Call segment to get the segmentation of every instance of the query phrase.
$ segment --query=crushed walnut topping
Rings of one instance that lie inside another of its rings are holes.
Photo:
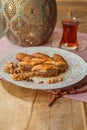
[[[47,80],[47,84],[51,84],[59,82],[63,80],[62,77],[58,76],[59,77],[54,77]]]
[[[15,69],[16,69],[17,65],[12,62],[7,62],[5,65],[5,67],[3,69],[4,72],[11,74],[13,74]]]

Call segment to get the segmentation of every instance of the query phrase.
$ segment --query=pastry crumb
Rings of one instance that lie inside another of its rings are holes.
[[[59,82],[60,82],[64,79],[62,77],[58,76],[59,77],[54,77],[47,80],[47,84],[51,84]]]

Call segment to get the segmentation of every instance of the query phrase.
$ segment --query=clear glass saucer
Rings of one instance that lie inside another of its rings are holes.
[[[78,49],[71,49],[71,50],[67,48],[68,49],[62,48],[63,49],[68,50],[74,52],[80,52],[85,51],[86,48],[87,50],[87,40],[79,38],[78,39],[79,46]],[[60,47],[60,42],[61,38],[58,36],[54,37],[53,37],[52,41],[50,41],[51,43],[51,47],[61,48]],[[54,38],[55,38],[55,39],[54,40]]]

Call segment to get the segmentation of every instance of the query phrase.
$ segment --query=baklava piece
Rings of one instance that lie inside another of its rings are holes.
[[[27,61],[32,59],[33,57],[34,59],[34,56],[27,54],[23,53],[19,52],[21,53],[16,54],[16,59],[19,61]]]
[[[68,65],[66,61],[63,56],[62,56],[58,54],[53,54],[52,58],[55,60],[63,62],[65,62],[68,67]]]
[[[46,78],[44,77],[50,77],[57,76],[59,73],[58,69],[55,65],[45,64],[40,64],[35,66],[30,70],[36,74],[36,76],[42,77]]]
[[[34,60],[26,61],[22,61],[18,63],[18,67],[22,69],[23,70],[27,71],[31,71],[32,67],[36,65],[41,64],[45,61],[44,60],[38,59],[39,60]]]
[[[65,62],[61,61],[53,60],[48,61],[44,62],[47,64],[51,64],[56,66],[61,74],[62,71],[63,72],[65,72],[67,68],[67,64]]]

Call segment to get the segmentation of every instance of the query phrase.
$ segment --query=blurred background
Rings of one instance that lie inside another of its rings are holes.
[[[78,18],[80,22],[80,26],[79,31],[82,32],[87,33],[87,0],[56,0],[57,4],[57,17],[58,15],[57,20],[57,25],[55,26],[62,27],[61,20],[65,17],[74,17]]]
[[[61,20],[65,17],[75,17],[79,19],[80,23],[79,31],[82,32],[87,33],[87,0],[56,0],[57,6],[57,21],[56,26],[62,28]],[[1,33],[3,29],[2,26],[2,22],[0,17],[0,37],[1,37],[4,35]],[[1,8],[1,0],[0,2],[0,10]]]

